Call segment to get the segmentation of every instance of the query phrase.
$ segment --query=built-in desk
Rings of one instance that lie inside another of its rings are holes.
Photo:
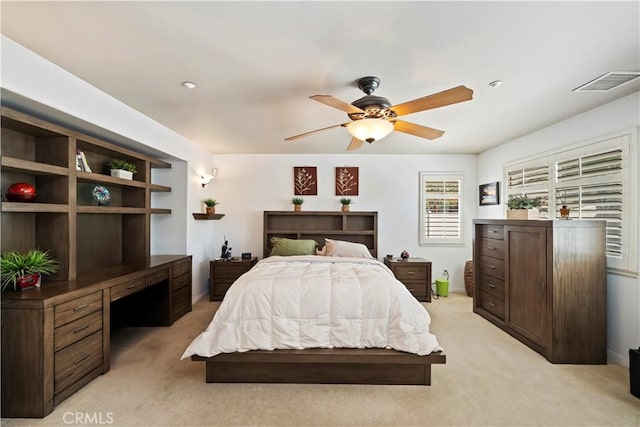
[[[110,331],[113,320],[130,325],[169,326],[177,319],[191,310],[191,256],[179,255],[157,255],[143,265],[121,265],[84,274],[71,281],[45,283],[42,287],[22,292],[3,292],[1,305],[2,335],[2,417],[43,417],[52,412],[54,407],[97,376],[109,370]]]

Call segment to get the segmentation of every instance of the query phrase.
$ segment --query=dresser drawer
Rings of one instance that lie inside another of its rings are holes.
[[[145,288],[145,277],[140,277],[115,286],[111,287],[111,301],[113,301],[142,290]]]
[[[163,281],[164,280],[169,278],[169,270],[170,269],[166,268],[165,269],[159,270],[146,275],[146,286],[150,286]]]
[[[478,225],[477,228],[479,236],[502,240],[504,239],[504,226],[500,225],[489,225],[485,224],[483,225]]]
[[[505,313],[505,307],[504,302],[492,295],[488,293],[480,291],[480,306],[500,319],[504,321]]]
[[[179,316],[189,309],[191,305],[189,287],[184,287],[180,289],[173,291],[173,308],[174,318]]]
[[[178,277],[190,272],[191,268],[191,262],[190,260],[188,261],[180,262],[173,265],[172,270],[172,274],[174,278]]]
[[[504,279],[504,260],[490,257],[486,256],[480,256],[478,265],[480,273],[484,273],[498,278]]]
[[[410,280],[427,280],[427,266],[403,265],[398,266],[393,266],[393,272],[396,278],[401,281]]]
[[[480,275],[480,291],[488,293],[503,301],[505,300],[505,296],[504,280],[482,273]]]
[[[54,336],[54,350],[57,351],[62,349],[75,342],[88,336],[97,331],[102,330],[102,323],[103,311],[100,310],[83,317],[77,320],[55,329]]]
[[[102,332],[97,332],[55,353],[54,393],[57,394],[65,389],[90,372],[94,369],[102,365],[103,361],[102,336]]]
[[[485,238],[480,238],[478,243],[479,245],[479,254],[501,259],[504,259],[504,241],[500,240]]]
[[[73,321],[98,310],[102,310],[102,292],[100,291],[54,306],[54,327],[58,327]]]
[[[173,279],[172,286],[172,287],[174,291],[180,289],[189,285],[191,285],[191,275],[189,274],[185,274],[181,276]]]

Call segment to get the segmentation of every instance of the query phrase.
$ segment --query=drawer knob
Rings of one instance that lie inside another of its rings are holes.
[[[492,233],[496,233],[496,230],[490,229],[489,232]]]
[[[126,290],[127,288],[127,290],[132,289],[138,286],[137,284],[134,284],[127,286]]]
[[[492,265],[487,266],[491,269],[495,269],[497,268],[493,265]]]
[[[488,286],[492,288],[496,288],[496,285],[492,283],[488,283]]]
[[[74,334],[82,331],[83,330],[87,329],[90,325],[88,324],[86,324],[74,330],[73,331]]]
[[[408,288],[409,291],[413,292],[416,290],[413,288]]]
[[[77,365],[83,362],[89,358],[91,356],[88,354],[86,354],[82,356],[75,360],[74,360],[73,364],[76,365]]]
[[[494,303],[490,302],[489,303],[490,306],[495,308],[496,306]]]
[[[88,304],[84,304],[74,308],[73,311],[75,312],[79,311],[88,307]]]
[[[417,274],[413,271],[408,271],[407,273],[408,275],[412,275]]]
[[[496,250],[496,247],[490,246],[488,246],[488,249],[491,250]]]

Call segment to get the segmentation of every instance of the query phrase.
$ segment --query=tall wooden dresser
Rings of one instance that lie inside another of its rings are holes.
[[[475,219],[474,224],[474,311],[544,356],[552,363],[606,364],[606,221],[546,220],[485,220]]]

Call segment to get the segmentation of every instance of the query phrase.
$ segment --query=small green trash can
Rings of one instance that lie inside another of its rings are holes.
[[[445,277],[443,277],[436,279],[435,284],[436,282],[436,292],[439,297],[448,297],[448,293],[449,279],[448,273],[445,269]]]

